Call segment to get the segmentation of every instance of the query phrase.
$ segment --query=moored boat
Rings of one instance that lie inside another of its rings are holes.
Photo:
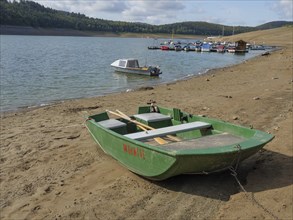
[[[182,49],[181,45],[174,45],[174,50],[177,51],[182,51]]]
[[[204,42],[201,47],[201,52],[210,52],[211,50],[211,44]]]
[[[119,59],[112,63],[111,66],[115,68],[115,71],[120,72],[126,73],[143,75],[154,76],[158,76],[163,73],[161,72],[159,67],[157,66],[146,66],[140,67],[137,59]]]
[[[225,51],[225,46],[223,45],[217,45],[216,50],[218,53],[224,53]]]
[[[235,53],[235,47],[231,46],[230,45],[227,49],[227,52],[231,53]]]
[[[159,48],[162,50],[169,50],[169,46],[167,45],[163,45]]]
[[[238,165],[241,161],[249,157],[257,152],[267,143],[273,139],[272,135],[261,131],[236,125],[219,120],[190,114],[182,111],[176,108],[167,108],[156,106],[143,106],[138,108],[138,113],[130,117],[117,110],[116,112],[108,111],[93,115],[87,117],[86,125],[92,137],[106,153],[110,155],[130,170],[135,173],[149,179],[156,180],[163,180],[177,175],[189,173],[210,173],[225,170]],[[111,113],[116,118],[110,118]]]
[[[184,47],[184,51],[195,51],[196,50],[196,46],[194,44],[190,43],[188,44]]]
[[[196,52],[201,52],[201,46],[196,46],[195,49]]]

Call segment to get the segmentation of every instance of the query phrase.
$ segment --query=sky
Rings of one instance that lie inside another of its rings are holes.
[[[284,20],[289,21],[293,21],[292,8],[292,0],[33,0],[43,6],[59,10],[84,14],[90,17],[109,20],[135,22],[141,22],[151,24],[167,24],[188,21],[202,21],[219,24],[233,26],[257,26],[268,22]]]

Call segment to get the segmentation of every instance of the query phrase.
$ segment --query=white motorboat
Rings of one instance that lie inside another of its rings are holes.
[[[115,61],[110,65],[115,68],[115,71],[119,72],[135,74],[153,76],[158,76],[163,73],[161,72],[159,67],[157,66],[146,66],[140,67],[137,59],[120,59]]]

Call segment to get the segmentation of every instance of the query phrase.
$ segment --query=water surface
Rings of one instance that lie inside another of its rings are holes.
[[[82,37],[44,36],[11,36],[1,35],[0,41],[1,45],[1,72],[0,76],[1,90],[1,111],[8,111],[27,106],[33,106],[51,103],[55,101],[77,98],[99,96],[129,89],[134,89],[143,86],[150,86],[170,82],[205,72],[209,69],[217,68],[239,63],[259,54],[259,51],[252,51],[241,56],[227,53],[223,54],[213,53],[181,52],[154,50],[148,50],[147,47],[153,43],[153,39],[139,38]],[[111,63],[120,58],[136,58],[140,61],[140,65],[159,65],[163,73],[160,77],[135,76],[126,74],[116,73],[110,66]]]

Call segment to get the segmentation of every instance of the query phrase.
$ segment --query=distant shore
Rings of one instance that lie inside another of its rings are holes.
[[[71,29],[51,28],[36,28],[28,26],[16,26],[4,25],[0,25],[0,34],[3,35],[23,35],[46,36],[70,36],[93,37],[117,37],[150,38],[172,38],[171,34],[166,34],[160,33],[156,34],[152,33],[123,33],[105,32],[83,31],[75,30]],[[202,39],[206,37],[207,36],[191,35],[177,35],[176,33],[176,38],[183,39],[191,39],[189,38],[196,39]]]

